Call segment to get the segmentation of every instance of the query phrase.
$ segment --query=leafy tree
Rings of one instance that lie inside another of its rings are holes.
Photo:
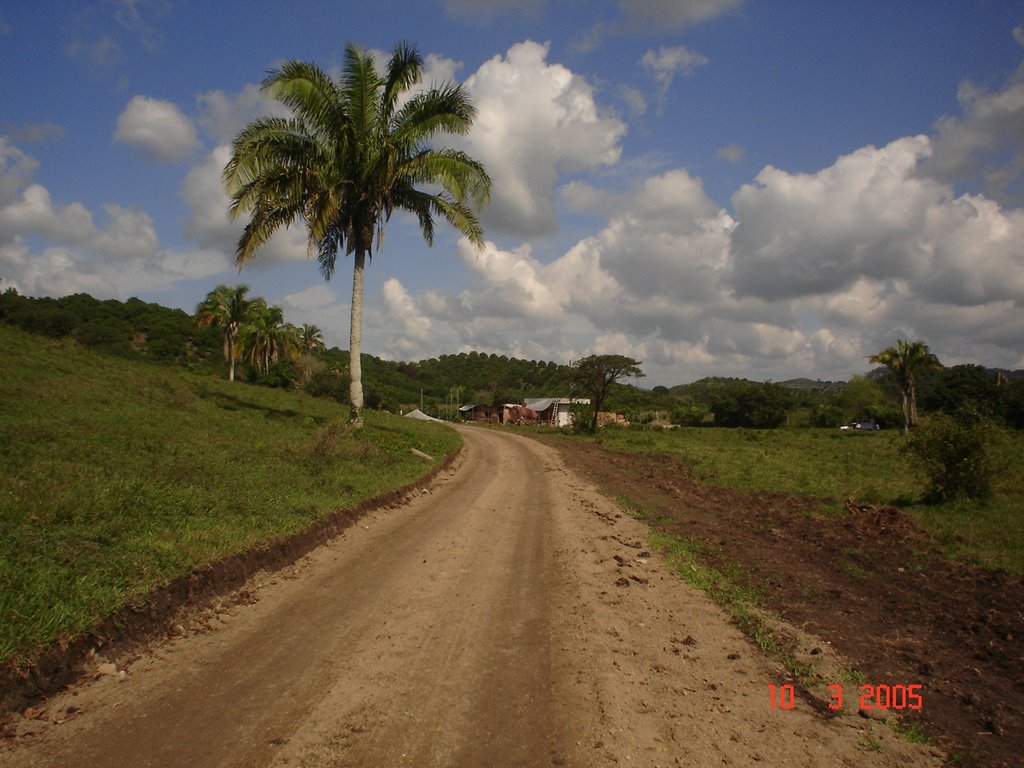
[[[999,409],[1000,391],[996,383],[996,377],[980,365],[956,365],[938,372],[927,381],[927,387],[922,383],[921,388],[922,402],[927,409],[954,414],[962,411],[973,410],[988,416],[994,416]]]
[[[640,378],[645,375],[640,368],[640,362],[622,355],[591,355],[577,361],[573,364],[569,375],[571,383],[591,399],[592,414],[590,428],[592,432],[597,430],[598,415],[612,385],[623,378]]]
[[[843,409],[838,405],[823,401],[814,404],[811,408],[809,421],[812,426],[817,427],[825,427],[832,428],[841,426],[844,421],[844,416]]]
[[[116,328],[106,325],[94,323],[85,323],[75,327],[73,335],[75,340],[84,345],[88,346],[97,347],[114,344],[121,339],[121,335]]]
[[[349,356],[352,421],[359,424],[363,398],[361,371],[361,331],[364,269],[375,243],[379,249],[386,224],[395,208],[415,214],[426,243],[433,241],[435,215],[457,227],[478,249],[483,247],[483,230],[469,202],[484,206],[490,195],[490,179],[482,165],[461,151],[431,148],[428,144],[439,132],[466,134],[475,116],[475,108],[463,86],[447,83],[425,90],[413,91],[422,74],[423,60],[416,50],[405,44],[396,45],[383,73],[379,73],[369,52],[349,44],[340,78],[336,83],[315,64],[291,61],[272,71],[261,87],[292,111],[292,118],[265,118],[252,122],[237,135],[222,177],[231,195],[230,217],[250,216],[236,248],[236,263],[245,266],[276,231],[301,219],[306,223],[310,252],[316,253],[324,279],[331,278],[339,250],[354,258]]]
[[[927,345],[920,341],[909,341],[898,339],[897,344],[869,357],[870,362],[882,365],[892,372],[900,388],[904,418],[904,430],[907,434],[917,422],[916,379],[925,370],[942,367],[938,358],[928,350]]]
[[[245,285],[239,285],[233,288],[222,284],[213,289],[197,307],[197,321],[200,326],[218,326],[224,329],[224,356],[229,365],[229,381],[235,381],[235,361],[238,354],[236,348],[239,330],[242,324],[247,320],[252,301],[246,298],[249,288]]]
[[[843,411],[843,417],[848,421],[872,416],[872,411],[890,399],[877,382],[863,376],[852,376],[839,395],[839,403]]]
[[[731,427],[744,427],[765,429],[778,427],[785,423],[792,396],[791,392],[781,385],[768,382],[731,381],[716,387],[710,397],[710,406],[716,426]]]

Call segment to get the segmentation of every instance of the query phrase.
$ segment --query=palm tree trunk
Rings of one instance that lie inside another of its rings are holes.
[[[351,307],[350,330],[350,387],[351,421],[354,425],[362,426],[361,410],[363,406],[363,390],[361,380],[361,331],[364,269],[365,265],[365,253],[357,250],[354,256],[353,283]]]
[[[226,335],[226,349],[229,365],[229,382],[233,382],[235,379],[235,363],[234,340],[233,335],[230,330]]]
[[[911,404],[909,394],[907,388],[902,388],[902,408],[904,416],[904,430],[905,434],[909,434],[912,418]]]
[[[916,426],[918,421],[916,395],[916,388],[914,379],[912,377],[909,382],[910,394],[910,426]]]

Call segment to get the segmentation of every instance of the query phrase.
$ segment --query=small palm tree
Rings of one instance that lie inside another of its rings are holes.
[[[264,359],[268,341],[269,333],[275,322],[270,309],[263,298],[259,298],[254,301],[251,307],[246,321],[240,328],[238,336],[238,344],[241,351],[241,356],[249,366],[259,372],[264,373]]]
[[[911,427],[917,425],[916,382],[917,376],[925,370],[939,368],[941,364],[936,356],[930,352],[926,344],[920,341],[910,341],[898,339],[896,346],[888,348],[868,358],[870,362],[882,365],[893,372],[901,391],[905,433],[909,433]]]
[[[310,324],[303,324],[298,330],[302,350],[306,353],[312,353],[322,351],[326,349],[321,329],[318,326]]]
[[[229,212],[233,219],[250,216],[236,247],[236,264],[245,266],[276,231],[301,219],[306,223],[309,251],[316,254],[325,280],[332,276],[339,251],[354,258],[350,334],[350,395],[353,423],[360,424],[363,401],[360,357],[364,267],[375,245],[380,248],[386,223],[396,208],[414,213],[427,244],[433,241],[435,215],[446,219],[478,247],[483,247],[483,231],[469,202],[482,207],[490,196],[490,179],[482,165],[461,151],[433,148],[428,144],[438,133],[466,134],[476,111],[463,87],[449,83],[412,93],[421,76],[424,62],[417,51],[404,43],[396,46],[384,72],[379,74],[370,53],[350,44],[347,48],[342,74],[336,83],[315,64],[291,61],[270,72],[261,88],[293,111],[291,118],[263,118],[251,123],[238,134],[222,177],[231,197]]]
[[[296,356],[300,347],[300,343],[297,329],[292,325],[284,322],[282,309],[278,306],[268,306],[261,298],[251,310],[246,324],[241,327],[239,334],[240,344],[244,350],[244,356],[249,364],[263,374],[267,374],[274,363],[283,358]]]
[[[229,366],[229,381],[235,381],[235,362],[237,355],[236,347],[240,328],[247,319],[254,302],[246,298],[249,288],[245,285],[239,285],[233,288],[222,284],[213,289],[198,306],[196,312],[198,325],[203,326],[211,325],[224,328],[224,354]]]

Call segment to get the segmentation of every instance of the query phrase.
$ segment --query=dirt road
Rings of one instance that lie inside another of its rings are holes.
[[[939,766],[933,750],[904,743],[882,724],[850,714],[824,721],[798,699],[793,710],[770,709],[768,685],[784,682],[780,669],[764,659],[707,599],[672,576],[658,553],[649,553],[644,528],[564,467],[554,450],[506,433],[464,427],[465,447],[460,458],[419,495],[400,506],[377,511],[288,570],[257,579],[231,607],[209,617],[212,628],[161,645],[126,667],[48,702],[45,716],[25,721],[19,736],[0,747],[0,765],[27,766],[562,766],[638,765]]]

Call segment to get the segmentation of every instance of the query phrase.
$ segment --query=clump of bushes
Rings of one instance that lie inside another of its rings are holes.
[[[695,402],[677,406],[672,411],[671,419],[673,424],[690,427],[700,426],[705,423],[710,413],[709,407],[702,403]]]
[[[792,393],[781,385],[768,382],[762,383],[742,381],[727,381],[713,391],[710,398],[709,407],[714,416],[714,426],[768,429],[780,427],[786,422],[787,414],[793,402]]]
[[[594,409],[592,405],[577,403],[570,404],[570,411],[572,420],[570,430],[574,434],[594,434],[593,421]]]
[[[992,495],[995,472],[991,451],[992,437],[996,428],[990,421],[973,414],[952,415],[941,413],[933,415],[910,435],[907,448],[927,477],[929,484],[926,497],[929,501],[942,502],[959,498],[984,499]]]

